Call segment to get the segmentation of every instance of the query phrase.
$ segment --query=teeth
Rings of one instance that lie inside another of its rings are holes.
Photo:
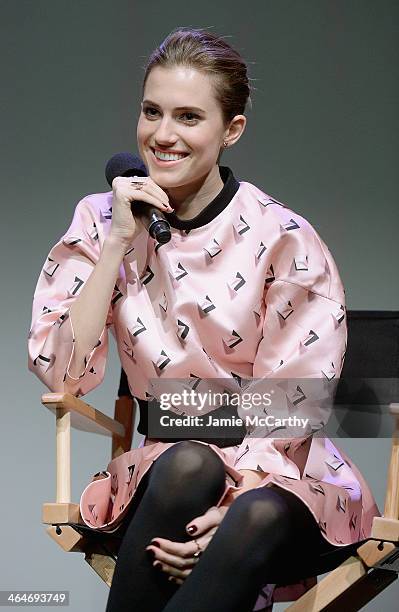
[[[187,156],[184,154],[177,154],[167,153],[156,151],[154,151],[154,155],[159,159],[167,161],[176,161],[185,157]]]

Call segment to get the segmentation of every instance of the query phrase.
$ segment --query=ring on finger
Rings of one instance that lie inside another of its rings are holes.
[[[147,178],[146,177],[142,177],[134,176],[133,177],[129,177],[130,179],[130,184],[134,186],[136,187],[134,188],[141,190],[146,182],[147,182]]]

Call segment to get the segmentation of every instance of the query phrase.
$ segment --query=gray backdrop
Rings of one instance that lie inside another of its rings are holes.
[[[256,88],[245,134],[236,147],[223,156],[223,164],[230,165],[239,180],[250,181],[306,217],[315,226],[335,257],[346,289],[348,309],[398,309],[397,259],[398,125],[398,81],[397,77],[399,5],[395,0],[288,0],[169,2],[25,0],[1,1],[2,118],[1,180],[2,202],[2,354],[3,396],[1,437],[2,461],[1,547],[2,553],[1,589],[70,589],[71,611],[104,610],[108,590],[78,554],[64,554],[45,533],[41,523],[41,503],[55,499],[55,443],[53,415],[40,405],[40,395],[47,390],[27,369],[26,345],[34,286],[48,251],[69,226],[76,203],[86,194],[108,190],[103,174],[104,163],[114,152],[136,148],[135,129],[139,108],[142,67],[148,54],[176,26],[210,27],[224,35],[247,59]],[[109,439],[76,432],[73,437],[73,500],[78,502],[80,493],[94,472],[105,468],[110,456]],[[390,440],[343,440],[342,445],[366,476],[382,509]],[[105,382],[85,399],[111,414],[119,376],[118,357],[112,342]],[[395,584],[366,608],[393,610],[399,587]]]

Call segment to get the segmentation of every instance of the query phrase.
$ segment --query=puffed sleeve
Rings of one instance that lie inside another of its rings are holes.
[[[249,469],[277,474],[300,479],[299,469],[293,459],[296,450],[306,439],[327,422],[332,404],[334,386],[341,373],[346,347],[347,333],[344,289],[335,263],[328,249],[312,226],[304,219],[288,209],[280,213],[283,217],[280,226],[281,234],[270,254],[266,276],[263,303],[265,313],[262,334],[253,366],[253,378],[245,389],[246,398],[250,399],[257,392],[260,398],[266,389],[272,402],[264,409],[251,409],[246,413],[268,415],[282,419],[295,416],[308,420],[307,426],[287,425],[272,427],[247,427],[247,433],[236,454],[236,469]],[[245,418],[244,411],[240,408],[240,417]]]
[[[75,338],[69,310],[93,270],[100,255],[99,233],[98,228],[100,224],[96,216],[96,211],[84,197],[76,206],[72,222],[68,230],[50,251],[43,265],[34,293],[31,324],[28,339],[28,368],[53,392],[68,392],[78,397],[86,394],[100,384],[103,380],[108,349],[108,328],[112,323],[112,309],[110,305],[105,326],[96,344],[85,358],[85,366],[79,377],[72,377],[69,370],[73,355]]]

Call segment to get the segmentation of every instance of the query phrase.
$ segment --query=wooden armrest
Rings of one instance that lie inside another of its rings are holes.
[[[42,404],[57,415],[57,409],[61,409],[66,412],[70,412],[71,418],[71,426],[81,430],[108,436],[116,435],[123,438],[125,435],[125,428],[123,424],[104,414],[82,400],[68,393],[47,393],[42,395],[41,400]]]
[[[389,406],[389,411],[393,416],[399,415],[399,403],[390,403]]]

